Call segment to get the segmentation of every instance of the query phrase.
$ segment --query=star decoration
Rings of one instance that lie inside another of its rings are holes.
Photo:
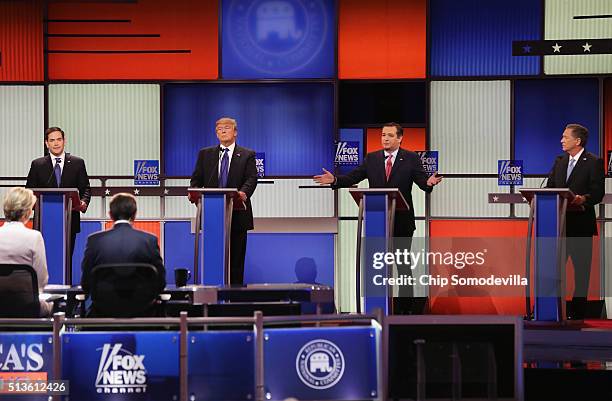
[[[531,53],[531,46],[527,45],[525,46],[523,46],[523,52],[526,53]]]
[[[592,50],[590,50],[592,46],[592,45],[587,42],[586,41],[585,45],[582,46],[584,50],[584,52],[589,52]]]
[[[527,200],[524,196],[523,198],[522,196],[523,202],[527,202]]]
[[[557,44],[556,42],[554,46],[552,46],[554,52],[559,52],[560,54],[560,50],[562,46]]]
[[[168,195],[169,194],[169,190],[168,189],[164,189],[164,195]]]
[[[135,189],[134,192],[135,195],[138,195],[139,193],[139,189]]]
[[[494,196],[493,198],[493,202],[498,202],[499,199],[498,196]]]
[[[110,190],[108,189],[105,190],[105,195],[108,195],[106,196],[110,195]]]

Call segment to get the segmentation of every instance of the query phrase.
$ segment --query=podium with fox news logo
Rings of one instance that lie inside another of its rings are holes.
[[[530,205],[526,253],[527,251],[526,276],[530,277],[531,238],[534,225],[535,227],[534,243],[535,247],[534,274],[534,320],[560,322],[566,317],[564,300],[565,284],[565,270],[566,258],[565,245],[566,213],[569,203],[575,196],[569,188],[523,188],[519,191]],[[526,288],[526,307],[527,315],[530,316],[531,308],[531,285]]]
[[[244,210],[247,206],[238,198],[238,192],[236,188],[188,188],[190,198],[199,200],[197,206],[195,229],[194,258],[194,283],[198,284],[223,286],[229,284],[230,250],[230,241],[232,210]],[[200,243],[200,234],[202,234],[202,240]]]
[[[48,284],[57,284],[72,285],[72,254],[70,249],[72,210],[78,210],[80,203],[79,191],[75,188],[31,188],[38,199],[35,206],[34,229],[40,231],[44,239],[45,245],[49,278]]]
[[[377,275],[387,279],[393,277],[392,271],[387,265],[379,271],[375,271],[372,263],[375,252],[387,252],[393,250],[394,224],[396,210],[408,210],[409,206],[400,191],[396,188],[372,188],[368,189],[350,188],[349,192],[359,207],[357,235],[356,262],[356,290],[357,312],[361,314],[361,291],[363,286],[363,305],[366,313],[371,313],[379,307],[386,315],[392,312],[392,289],[387,285],[378,285],[375,281]],[[363,258],[365,269],[362,282],[361,264],[362,256],[362,233],[365,221],[365,246]]]

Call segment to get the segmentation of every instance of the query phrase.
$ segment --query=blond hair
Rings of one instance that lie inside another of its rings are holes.
[[[10,189],[4,198],[3,207],[6,221],[19,221],[31,211],[36,202],[36,198],[32,190],[21,187],[15,187]]]
[[[223,117],[219,119],[218,119],[215,124],[217,126],[221,124],[229,124],[233,125],[234,128],[237,132],[237,123],[235,119],[227,117]]]

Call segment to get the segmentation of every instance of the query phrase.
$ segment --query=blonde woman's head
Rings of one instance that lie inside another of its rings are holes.
[[[4,199],[3,206],[6,221],[24,221],[28,219],[35,204],[36,198],[33,193],[32,190],[20,187],[14,187],[9,190]]]

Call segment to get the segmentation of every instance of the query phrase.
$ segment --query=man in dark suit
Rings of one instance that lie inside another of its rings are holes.
[[[120,193],[113,196],[110,202],[110,208],[109,215],[114,224],[112,229],[91,234],[88,238],[82,264],[81,286],[85,292],[89,293],[91,286],[91,270],[98,265],[124,263],[145,263],[153,265],[157,269],[159,281],[157,285],[161,293],[166,286],[165,271],[158,244],[157,238],[153,235],[133,228],[132,225],[136,217],[137,209],[136,199],[133,195],[126,193]]]
[[[80,205],[75,205],[77,210],[73,210],[71,222],[71,237],[70,250],[73,254],[76,234],[80,232],[80,212],[85,213],[91,198],[89,181],[85,165],[84,160],[76,156],[64,152],[65,144],[65,135],[62,129],[58,127],[50,127],[45,132],[45,143],[50,153],[46,156],[33,160],[27,178],[26,187],[31,188],[75,188],[79,189]]]
[[[314,181],[320,184],[331,184],[332,188],[347,187],[354,185],[367,178],[370,188],[398,188],[409,205],[409,211],[397,211],[395,215],[394,230],[394,237],[411,238],[416,228],[413,203],[411,192],[414,183],[427,193],[431,192],[434,186],[441,182],[443,176],[433,175],[428,177],[423,168],[419,156],[414,152],[400,148],[403,137],[403,129],[399,124],[391,122],[383,125],[381,141],[383,150],[369,153],[361,165],[346,175],[335,176],[323,168],[324,174],[315,176]],[[408,303],[401,299],[396,299],[394,310],[397,313],[407,313]],[[398,274],[411,274],[409,266],[398,266]],[[399,292],[400,297],[410,296],[411,291],[403,285]],[[411,240],[404,240],[408,249],[410,248]]]
[[[216,121],[216,135],[221,145],[204,148],[200,150],[191,180],[190,187],[219,188],[238,188],[239,201],[245,206],[243,210],[233,210],[231,225],[230,248],[230,285],[242,285],[243,281],[247,239],[247,231],[254,229],[252,209],[250,199],[254,192],[257,185],[257,172],[255,160],[255,151],[236,145],[237,129],[237,122],[233,119],[225,117]],[[199,200],[191,198],[192,203]]]
[[[570,205],[572,210],[568,210],[566,214],[566,235],[568,239],[566,243],[567,256],[572,258],[575,275],[575,290],[573,300],[574,312],[570,319],[583,319],[587,300],[592,256],[592,237],[598,233],[594,206],[601,201],[604,195],[605,187],[604,164],[602,159],[585,150],[588,138],[588,129],[578,124],[570,124],[565,127],[561,140],[562,148],[565,154],[557,157],[547,181],[547,188],[568,188],[576,195]]]

